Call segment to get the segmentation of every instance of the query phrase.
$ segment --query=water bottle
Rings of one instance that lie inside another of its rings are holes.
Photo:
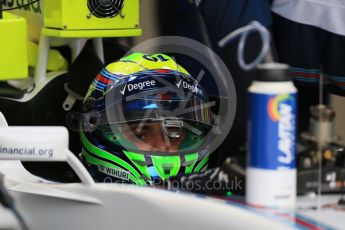
[[[284,64],[276,63],[267,63],[258,66],[256,70],[255,78],[248,90],[249,98],[248,137],[248,159],[246,173],[246,201],[250,204],[261,206],[280,208],[294,208],[296,200],[296,101],[297,91],[290,78],[288,72],[289,66]]]

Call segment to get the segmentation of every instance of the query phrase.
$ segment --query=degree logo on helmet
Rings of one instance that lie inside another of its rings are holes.
[[[202,97],[203,93],[202,90],[198,88],[198,85],[192,85],[186,82],[181,79],[177,84],[176,82],[176,85],[179,89],[181,85],[182,82],[182,87],[185,89],[187,89],[193,92],[193,93],[197,93],[201,95]]]
[[[147,87],[154,86],[156,82],[153,80],[149,80],[151,81],[138,82],[140,83],[132,84],[128,83],[128,84],[126,83],[125,87],[120,92],[123,96],[125,93],[126,89],[130,92],[135,89],[135,90],[138,89],[142,90],[143,89]]]

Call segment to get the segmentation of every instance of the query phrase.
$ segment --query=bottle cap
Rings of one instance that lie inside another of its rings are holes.
[[[289,73],[289,65],[280,63],[267,63],[258,65],[256,70],[254,79],[257,81],[273,82],[290,81],[291,81],[291,77]]]

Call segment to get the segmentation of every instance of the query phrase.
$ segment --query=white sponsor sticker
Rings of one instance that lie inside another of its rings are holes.
[[[105,174],[118,178],[123,179],[129,181],[130,172],[122,170],[108,167],[100,164],[98,166],[99,171]]]

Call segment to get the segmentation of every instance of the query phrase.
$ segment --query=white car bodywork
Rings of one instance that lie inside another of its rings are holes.
[[[243,197],[224,197],[220,199],[187,193],[173,192],[165,190],[146,187],[141,187],[133,185],[93,183],[88,180],[89,175],[80,176],[89,173],[84,169],[76,169],[84,166],[73,163],[75,169],[83,182],[70,184],[52,182],[33,175],[25,169],[19,160],[18,156],[12,159],[2,157],[0,164],[0,171],[5,177],[5,185],[14,198],[18,209],[31,229],[125,229],[162,229],[166,230],[173,229],[208,229],[297,229],[345,229],[345,215],[344,208],[336,205],[339,196],[324,196],[321,210],[314,209],[316,197],[299,197],[298,206],[295,211],[275,210],[269,208],[249,206],[242,202]],[[6,211],[6,219],[2,213],[6,210],[0,209],[0,227],[10,228],[18,229],[13,217]],[[61,147],[57,142],[52,146],[64,153],[55,155],[56,159],[70,161],[68,154],[73,154],[68,151],[66,141],[61,141]],[[0,144],[4,146],[12,141],[5,138],[7,142],[3,141],[4,129],[9,134],[8,128],[0,128]],[[37,128],[34,135],[48,135],[47,129]],[[32,146],[39,146],[39,141],[33,141]],[[26,132],[34,127],[22,129]],[[7,125],[3,119],[0,124]],[[66,151],[61,151],[62,147],[66,147]],[[48,143],[44,143],[45,148]],[[26,147],[31,144],[27,143]]]

